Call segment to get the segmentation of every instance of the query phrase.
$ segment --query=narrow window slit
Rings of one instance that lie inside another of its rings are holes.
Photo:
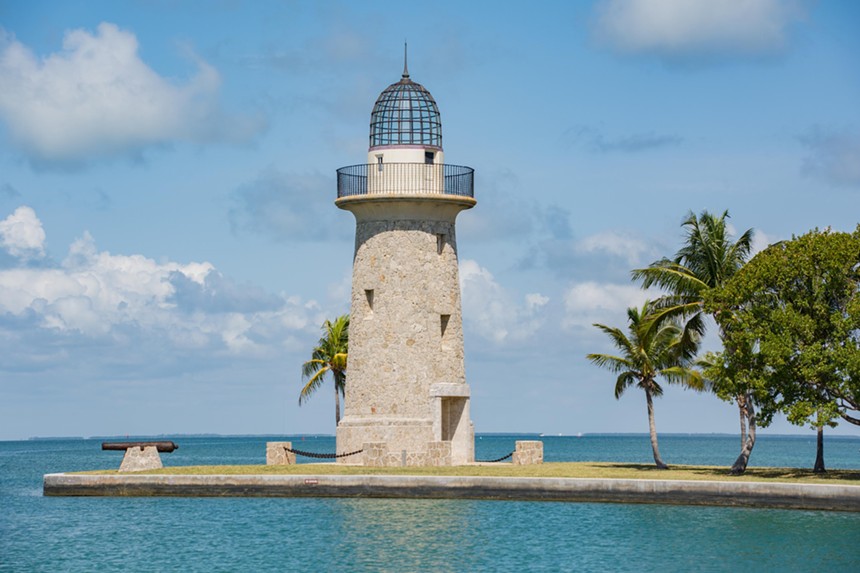
[[[365,289],[365,294],[369,310],[372,312],[373,311],[374,297],[374,290],[372,289]]]
[[[444,338],[446,331],[450,318],[450,314],[441,314],[440,317],[441,336]]]
[[[445,234],[438,234],[436,235],[437,239],[437,254],[441,255],[443,253],[445,242],[446,237]]]

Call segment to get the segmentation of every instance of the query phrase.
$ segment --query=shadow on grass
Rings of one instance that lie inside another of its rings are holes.
[[[729,467],[670,465],[668,470],[659,468],[652,464],[613,463],[609,464],[593,463],[596,467],[611,468],[621,468],[651,474],[647,477],[659,478],[662,474],[667,479],[680,479],[676,474],[683,473],[692,476],[696,475],[729,480],[735,479],[750,478],[773,480],[817,480],[838,482],[843,481],[860,481],[860,470],[829,470],[824,473],[814,473],[811,469],[793,468],[759,467],[748,467],[745,473],[740,475],[732,475]]]

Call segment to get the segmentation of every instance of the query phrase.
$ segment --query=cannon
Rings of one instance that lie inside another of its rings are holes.
[[[137,447],[142,449],[146,447],[155,447],[158,452],[166,453],[170,453],[178,449],[178,445],[171,441],[156,441],[146,442],[142,441],[140,442],[103,442],[101,448],[102,450],[109,451],[125,451],[131,448]]]
[[[100,449],[111,451],[126,451],[119,470],[121,472],[137,471],[163,468],[159,452],[170,453],[177,449],[178,445],[171,441],[130,441],[128,442],[103,442]]]

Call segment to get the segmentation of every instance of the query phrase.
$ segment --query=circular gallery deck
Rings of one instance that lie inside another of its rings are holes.
[[[44,496],[162,496],[185,497],[304,497],[472,499],[593,502],[644,503],[849,511],[860,511],[860,486],[852,485],[633,479],[481,477],[370,475],[102,475],[57,473],[44,475]]]

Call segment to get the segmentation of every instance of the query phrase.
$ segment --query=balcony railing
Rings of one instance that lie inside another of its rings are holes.
[[[352,196],[382,194],[409,195],[450,195],[474,197],[474,170],[470,167],[442,164],[408,163],[383,163],[379,164],[366,164],[343,167],[337,170],[338,198]]]

